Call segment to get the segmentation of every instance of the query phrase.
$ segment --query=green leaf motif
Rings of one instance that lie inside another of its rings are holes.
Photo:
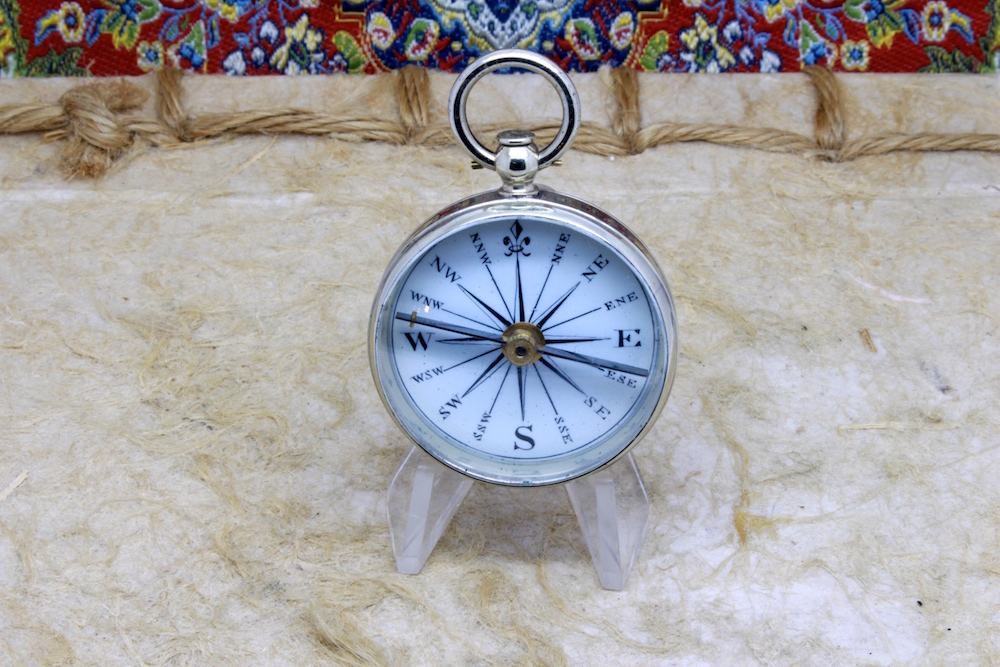
[[[578,20],[573,22],[581,41],[595,46],[595,49],[599,43],[597,34],[592,23],[588,20]]]
[[[980,40],[980,45],[984,55],[988,54],[1000,48],[1000,0],[990,0],[985,9],[985,11],[991,18],[987,31]]]
[[[940,73],[994,73],[1000,70],[1000,0],[990,0],[983,11],[992,18],[984,34],[979,38],[978,43],[982,57],[982,61],[975,57],[964,53],[957,48],[950,52],[939,46],[926,46],[924,50],[931,64],[918,69],[919,72]]]
[[[808,51],[816,42],[823,41],[808,22],[803,21],[801,25],[800,42],[800,49],[803,53]]]
[[[124,14],[117,12],[108,12],[103,18],[100,29],[102,33],[113,33],[120,29],[121,25],[126,21]]]
[[[361,48],[353,37],[345,31],[339,31],[334,35],[333,40],[338,52],[347,60],[349,73],[356,73],[361,72],[367,62]]]
[[[16,0],[0,0],[0,70],[7,71],[8,62],[11,66],[11,73],[21,76],[25,61],[28,47],[27,41],[21,36],[19,23],[20,13],[20,3]],[[3,51],[5,43],[8,51]]]
[[[862,9],[865,0],[848,0],[844,6],[844,13],[851,19],[858,22],[865,22],[866,18],[865,13]]]
[[[129,19],[125,14],[120,11],[113,11],[104,16],[100,29],[101,33],[112,35],[112,42],[116,49],[130,50],[135,46],[140,32],[140,28],[139,24]]]
[[[645,71],[657,71],[658,65],[658,61],[661,55],[668,50],[669,42],[668,32],[664,31],[659,31],[648,41],[639,62]]]
[[[52,49],[43,56],[32,59],[24,70],[24,75],[30,77],[63,76],[85,76],[89,74],[86,69],[79,67],[78,63],[82,53],[82,49],[78,47],[71,47],[60,53]]]
[[[866,28],[872,43],[876,48],[880,48],[884,46],[891,46],[894,36],[903,30],[903,24],[901,16],[897,13],[888,8],[874,20],[866,24]]]
[[[950,52],[939,46],[926,46],[925,51],[932,64],[919,69],[920,72],[941,73],[974,73],[979,71],[982,64],[976,58],[967,55],[956,49]]]
[[[206,52],[205,39],[205,29],[202,21],[198,21],[192,25],[191,29],[188,35],[183,39],[181,43],[190,45],[198,55],[204,56]]]
[[[418,19],[413,22],[404,41],[404,45],[407,47],[418,41],[422,42],[425,38],[426,33],[432,30],[431,23],[428,19]]]
[[[137,0],[143,9],[139,14],[138,17],[140,23],[144,23],[153,20],[159,16],[161,9],[159,0]]]
[[[123,45],[128,49],[132,49],[137,43],[140,32],[140,27],[138,23],[128,22],[122,38]]]

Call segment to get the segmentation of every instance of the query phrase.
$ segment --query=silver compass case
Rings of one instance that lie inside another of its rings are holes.
[[[375,297],[370,323],[369,356],[377,388],[393,419],[424,451],[448,467],[474,479],[508,486],[536,486],[567,482],[615,462],[648,431],[667,400],[675,370],[677,325],[673,301],[662,273],[648,250],[621,222],[593,205],[533,183],[535,174],[565,151],[579,123],[579,99],[565,74],[544,58],[526,52],[502,51],[485,56],[459,78],[452,92],[452,124],[459,138],[479,164],[499,172],[503,187],[458,201],[431,217],[404,242],[389,264]],[[488,71],[513,65],[546,75],[564,100],[563,127],[551,145],[538,152],[527,132],[501,132],[499,150],[492,154],[474,139],[465,120],[465,100],[472,85]]]

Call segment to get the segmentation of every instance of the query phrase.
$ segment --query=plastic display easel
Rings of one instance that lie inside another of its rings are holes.
[[[645,537],[649,512],[649,502],[639,470],[631,454],[627,454],[612,465],[564,484],[569,496],[602,586],[610,590],[622,590]],[[388,491],[388,516],[393,549],[399,573],[418,574],[473,484],[473,480],[442,465],[417,447],[412,447],[395,473]]]

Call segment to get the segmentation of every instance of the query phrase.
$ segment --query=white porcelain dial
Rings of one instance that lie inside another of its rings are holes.
[[[527,200],[505,201],[497,195],[480,196],[445,212],[410,241],[390,267],[377,300],[373,322],[374,367],[384,397],[400,424],[425,450],[449,466],[478,479],[514,486],[564,482],[610,462],[638,439],[667,396],[673,368],[675,329],[672,301],[657,268],[626,230],[602,213],[571,198],[545,193]]]

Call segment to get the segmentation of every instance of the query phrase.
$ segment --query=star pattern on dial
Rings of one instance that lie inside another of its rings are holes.
[[[483,390],[493,394],[486,415],[491,415],[508,381],[516,388],[517,412],[522,423],[527,420],[532,398],[528,393],[540,390],[555,415],[559,415],[558,397],[566,390],[587,398],[589,394],[575,377],[574,366],[581,365],[606,373],[626,374],[636,383],[649,376],[650,369],[608,358],[599,352],[589,354],[565,346],[610,341],[609,336],[595,334],[579,324],[584,318],[601,310],[601,306],[575,309],[567,305],[585,282],[582,277],[557,289],[552,278],[561,265],[551,262],[539,286],[525,281],[523,262],[533,255],[531,234],[520,219],[514,219],[502,240],[503,264],[497,266],[486,260],[481,265],[487,275],[477,283],[457,280],[458,270],[450,268],[438,257],[430,264],[465,298],[466,308],[438,306],[442,316],[432,317],[398,309],[393,318],[411,328],[419,326],[438,335],[433,342],[451,347],[461,359],[445,368],[434,368],[440,374],[476,361],[480,364],[466,382],[454,388],[458,403]],[[506,295],[498,276],[509,286]],[[496,377],[501,378],[495,389],[490,381]],[[416,352],[417,346],[411,337],[410,343]],[[560,384],[567,389],[555,391]]]

